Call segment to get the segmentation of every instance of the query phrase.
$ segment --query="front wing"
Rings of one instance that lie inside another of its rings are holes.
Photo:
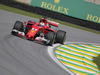
[[[15,29],[13,29],[12,32],[12,34],[20,37],[23,37],[30,40],[35,41],[42,42],[46,44],[47,44],[51,41],[46,39],[45,38],[40,36],[35,38],[34,40],[33,38],[33,40],[25,36],[25,33],[17,30]]]

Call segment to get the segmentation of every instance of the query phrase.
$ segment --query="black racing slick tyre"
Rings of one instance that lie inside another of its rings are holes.
[[[53,32],[48,32],[46,36],[46,39],[50,41],[48,44],[48,45],[52,46],[54,44],[55,38],[55,33]]]
[[[58,30],[56,34],[56,42],[61,44],[65,44],[64,43],[66,39],[66,32],[61,30]]]
[[[33,21],[29,20],[27,24],[28,26],[32,26],[31,22]]]
[[[18,32],[13,31],[13,30],[20,31],[24,31],[24,26],[22,22],[18,21],[16,21],[13,28],[12,32],[12,34],[17,34]]]

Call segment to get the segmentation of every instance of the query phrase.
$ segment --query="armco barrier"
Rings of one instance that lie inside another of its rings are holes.
[[[89,21],[76,18],[72,17],[62,14],[55,12],[45,9],[38,7],[36,7],[28,5],[13,1],[14,0],[0,0],[0,4],[8,5],[9,6],[24,10],[30,12],[45,16],[56,19],[67,22],[75,24],[81,26],[93,29],[100,31],[100,24],[98,23],[93,22]]]

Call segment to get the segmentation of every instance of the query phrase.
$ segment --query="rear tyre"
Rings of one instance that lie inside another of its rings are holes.
[[[27,27],[25,27],[25,35],[27,35],[27,34],[30,30],[32,28],[32,24],[33,25],[31,20],[29,20],[27,24]],[[29,27],[28,28],[28,26],[29,26]]]
[[[53,32],[48,32],[46,36],[46,39],[51,41],[48,43],[48,45],[52,46],[54,44],[55,38],[55,33]]]
[[[12,34],[16,35],[15,34],[18,34],[18,31],[21,31],[22,32],[24,31],[24,26],[23,23],[19,21],[17,21],[15,23],[12,31]],[[13,31],[14,29],[15,31]],[[16,32],[15,31],[16,31]]]
[[[61,30],[58,30],[56,34],[56,42],[61,44],[65,44],[64,43],[66,39],[66,32]]]
[[[32,26],[31,22],[33,21],[29,20],[27,24],[28,26]]]
[[[28,22],[32,22],[30,19]]]

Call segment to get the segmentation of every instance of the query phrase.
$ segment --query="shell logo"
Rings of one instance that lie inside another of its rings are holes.
[[[57,5],[60,1],[61,0],[54,0],[54,1]]]
[[[32,30],[31,32],[36,32]]]

